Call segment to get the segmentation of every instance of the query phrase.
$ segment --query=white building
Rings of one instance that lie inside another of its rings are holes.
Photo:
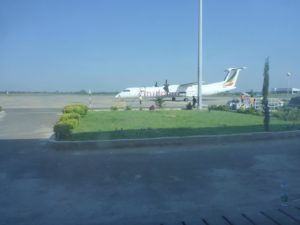
[[[289,93],[293,94],[300,93],[300,89],[296,88],[272,88],[271,92],[276,94],[285,93]]]

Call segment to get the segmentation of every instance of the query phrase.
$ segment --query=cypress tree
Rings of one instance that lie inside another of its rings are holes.
[[[265,62],[264,71],[263,77],[264,75],[263,86],[262,93],[263,97],[262,104],[263,108],[264,120],[264,129],[265,131],[269,131],[270,115],[268,103],[269,84],[269,58],[266,58]]]

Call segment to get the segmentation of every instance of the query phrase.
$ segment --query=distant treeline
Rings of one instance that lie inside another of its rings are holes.
[[[73,95],[71,94],[83,95],[87,95],[90,93],[87,91],[82,90],[82,91],[69,92],[57,91],[52,92],[44,91],[0,91],[0,94],[57,94],[55,95],[59,94],[63,95],[68,94]],[[93,92],[90,94],[95,95],[115,95],[119,92]]]

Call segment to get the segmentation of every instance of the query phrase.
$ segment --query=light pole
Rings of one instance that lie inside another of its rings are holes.
[[[89,99],[89,107],[91,110],[92,106],[92,91],[90,90],[88,91]]]
[[[287,98],[289,98],[289,83],[291,82],[289,82],[291,74],[289,71],[287,74]]]
[[[197,95],[198,103],[198,109],[202,109],[202,77],[203,67],[202,50],[202,29],[203,31],[202,22],[202,0],[199,0],[199,17],[198,40],[198,91],[197,89],[198,97]]]

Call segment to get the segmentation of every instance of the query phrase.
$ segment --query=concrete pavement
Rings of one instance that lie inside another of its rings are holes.
[[[58,119],[60,114],[61,109],[41,109],[37,108],[17,109],[13,108],[11,109],[4,109],[5,111],[0,114],[0,139],[21,139],[44,138],[49,138],[53,133],[53,127],[55,123]]]

